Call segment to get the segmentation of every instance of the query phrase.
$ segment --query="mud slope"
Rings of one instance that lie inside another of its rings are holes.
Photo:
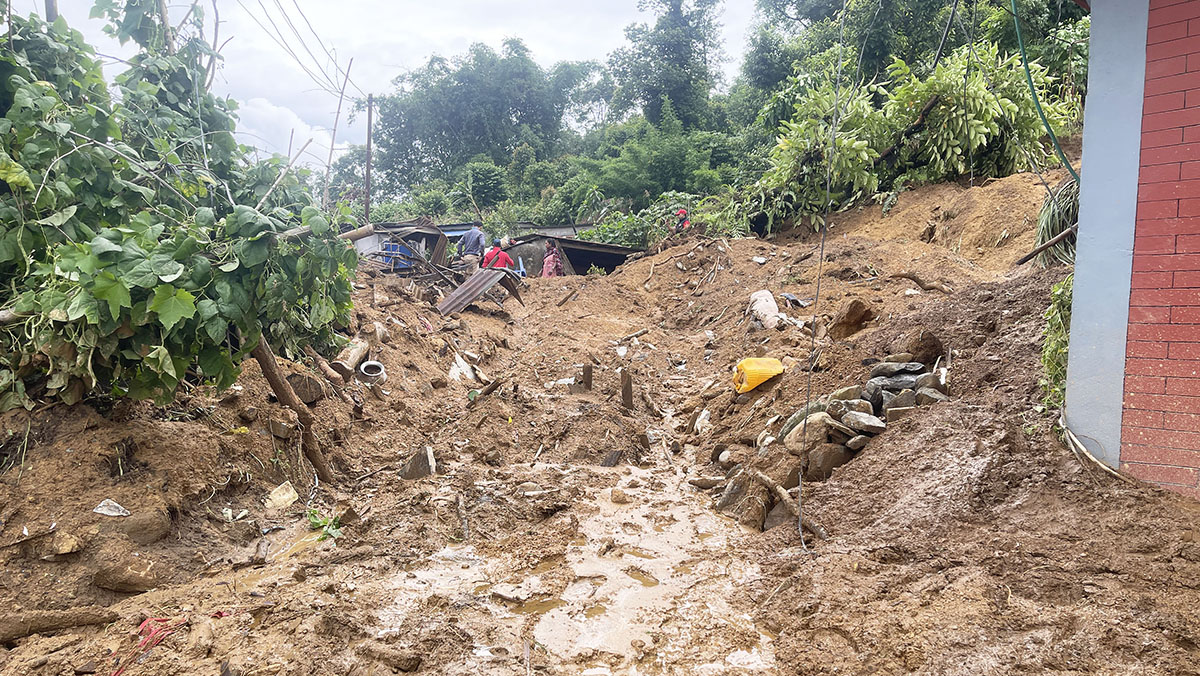
[[[529,281],[524,303],[482,304],[442,319],[408,281],[362,275],[356,322],[382,322],[392,335],[374,354],[388,370],[385,400],[359,390],[360,408],[331,394],[314,406],[320,436],[342,478],[335,486],[317,484],[297,454],[296,441],[271,434],[289,421],[251,365],[232,393],[188,392],[174,406],[62,407],[3,417],[6,441],[0,448],[0,603],[0,671],[6,674],[447,674],[1200,673],[1200,504],[1081,465],[1056,439],[1038,391],[1041,317],[1051,286],[1067,272],[1011,268],[1028,247],[1043,188],[1024,174],[978,187],[930,186],[904,193],[885,217],[877,205],[841,214],[821,259],[812,233],[792,233],[770,240],[682,240],[606,276]],[[830,536],[802,541],[781,497],[748,476],[755,471],[783,488],[818,464],[783,428],[804,403],[865,382],[881,358],[934,342],[942,345],[922,358],[948,368],[948,401],[917,407],[868,440],[829,476],[802,482],[803,511]],[[764,329],[746,312],[751,292],[764,289],[808,303],[821,270],[821,303],[789,308],[781,329]],[[792,368],[745,396],[731,390],[732,366],[748,355],[778,357]],[[457,352],[500,386],[471,404],[468,393],[482,386],[449,375]],[[324,539],[308,526],[313,517],[342,516],[340,537]],[[267,507],[266,495],[286,480],[297,490],[296,502]],[[402,478],[429,449],[438,473],[418,479]],[[90,510],[107,497],[130,510],[130,517],[104,517]],[[622,402],[623,373],[632,378],[632,408]]]

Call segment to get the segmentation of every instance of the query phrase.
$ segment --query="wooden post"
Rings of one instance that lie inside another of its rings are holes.
[[[45,7],[46,21],[50,23],[54,22],[58,16],[58,4],[57,0],[45,0]],[[10,1],[6,4],[11,4],[11,0]]]
[[[282,375],[272,350],[264,337],[260,337],[259,341],[251,353],[258,363],[265,377],[279,401],[296,412],[302,433],[302,447],[305,456],[313,466],[320,480],[327,483],[333,483],[335,478],[313,431],[315,420],[311,412],[300,400],[291,386]]]
[[[586,390],[591,390],[593,386],[593,364],[585,364],[583,367],[583,384]]]
[[[634,406],[632,377],[627,370],[622,369],[621,373],[622,403],[625,408],[632,410]]]
[[[373,94],[368,94],[367,117],[366,148],[365,185],[364,219],[366,227],[371,225],[370,211],[371,205],[372,138],[373,110]]]

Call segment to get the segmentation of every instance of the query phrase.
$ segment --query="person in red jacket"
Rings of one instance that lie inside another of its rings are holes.
[[[512,269],[514,262],[508,254],[500,248],[501,243],[498,239],[493,241],[493,248],[484,255],[482,263],[482,267],[487,268],[494,268],[496,267]]]

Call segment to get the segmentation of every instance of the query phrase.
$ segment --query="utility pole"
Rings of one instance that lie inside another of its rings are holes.
[[[365,201],[364,210],[366,225],[370,227],[371,189],[372,151],[373,95],[368,93],[366,156],[365,183]]]
[[[46,22],[54,22],[57,18],[59,14],[58,11],[58,4],[57,0],[45,0],[45,6]]]

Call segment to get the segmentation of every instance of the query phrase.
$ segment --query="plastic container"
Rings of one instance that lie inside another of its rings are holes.
[[[745,393],[753,390],[766,381],[784,372],[784,366],[780,360],[772,358],[747,358],[738,363],[736,367],[736,374],[733,382],[735,391],[739,393]]]

